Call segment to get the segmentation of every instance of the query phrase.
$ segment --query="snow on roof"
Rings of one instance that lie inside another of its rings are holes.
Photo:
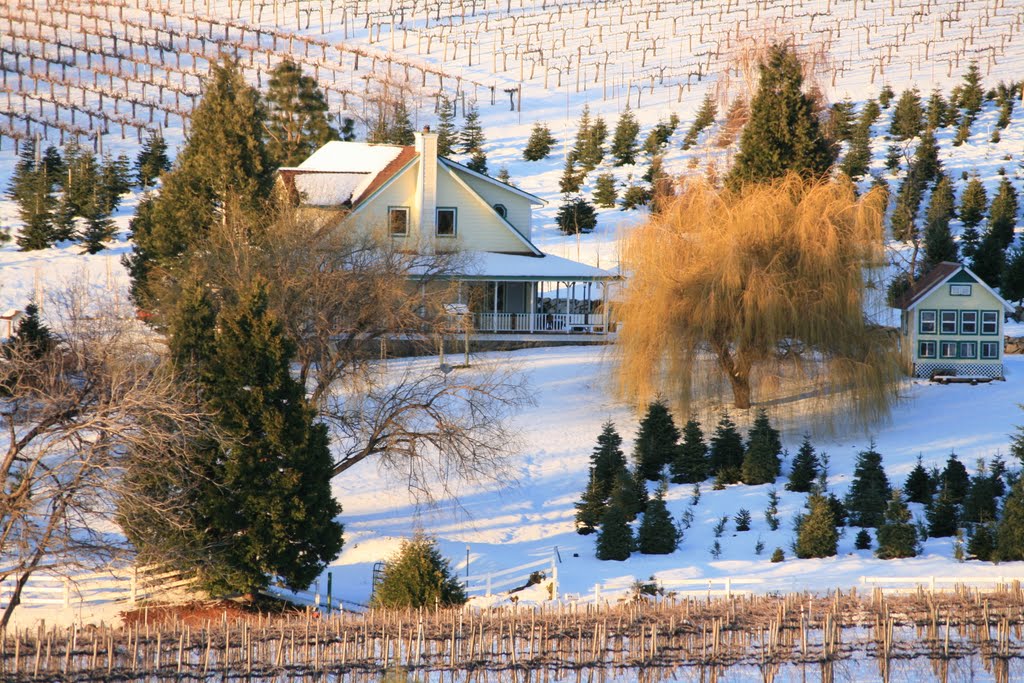
[[[393,145],[382,145],[352,142],[333,141],[325,144],[299,165],[298,169],[304,171],[319,171],[335,173],[355,173],[376,175],[382,171],[402,153],[404,147]]]
[[[479,252],[472,255],[461,279],[485,278],[490,279],[517,279],[578,281],[618,279],[616,274],[606,270],[549,254],[544,254],[538,257],[533,256],[487,252]]]
[[[304,204],[315,206],[335,206],[344,204],[360,196],[374,179],[376,174],[365,173],[310,172],[312,173],[297,173],[294,177],[295,189],[300,193]]]

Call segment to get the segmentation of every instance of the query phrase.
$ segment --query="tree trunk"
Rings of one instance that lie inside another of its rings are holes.
[[[717,358],[719,366],[729,380],[733,395],[735,409],[748,409],[751,405],[751,395],[750,376],[751,362],[740,349],[734,356],[727,342],[721,341],[713,341],[712,346]]]

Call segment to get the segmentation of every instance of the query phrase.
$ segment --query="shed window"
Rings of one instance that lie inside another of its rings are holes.
[[[999,356],[999,342],[981,342],[981,359],[997,359]]]
[[[957,311],[953,310],[942,310],[940,316],[940,332],[943,334],[957,334]]]
[[[991,335],[998,334],[999,322],[999,311],[982,311],[981,329],[982,334]]]
[[[977,311],[961,311],[960,316],[960,334],[966,335],[971,334],[977,334]]]
[[[947,341],[943,341],[940,345],[940,358],[957,358],[957,342]]]
[[[971,296],[972,292],[972,286],[969,284],[950,284],[950,296]]]
[[[977,342],[970,341],[966,342],[959,342],[959,358],[973,359],[977,357]]]
[[[436,211],[436,235],[440,237],[454,237],[457,233],[457,210],[454,208],[438,208]]]
[[[923,334],[936,334],[936,310],[923,310],[919,312],[919,331]]]
[[[919,344],[918,356],[921,358],[936,358],[936,341],[921,341]]]

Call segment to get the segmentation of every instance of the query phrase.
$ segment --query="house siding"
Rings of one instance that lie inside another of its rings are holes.
[[[508,213],[506,220],[522,235],[527,239],[531,239],[532,229],[531,223],[532,215],[532,206],[529,200],[511,191],[468,174],[462,173],[456,170],[460,177],[490,205],[501,204],[507,208]]]

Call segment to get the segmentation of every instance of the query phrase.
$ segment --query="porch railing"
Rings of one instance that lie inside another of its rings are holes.
[[[599,314],[528,313],[473,313],[474,330],[480,332],[523,333],[604,334],[608,331],[604,317]]]

